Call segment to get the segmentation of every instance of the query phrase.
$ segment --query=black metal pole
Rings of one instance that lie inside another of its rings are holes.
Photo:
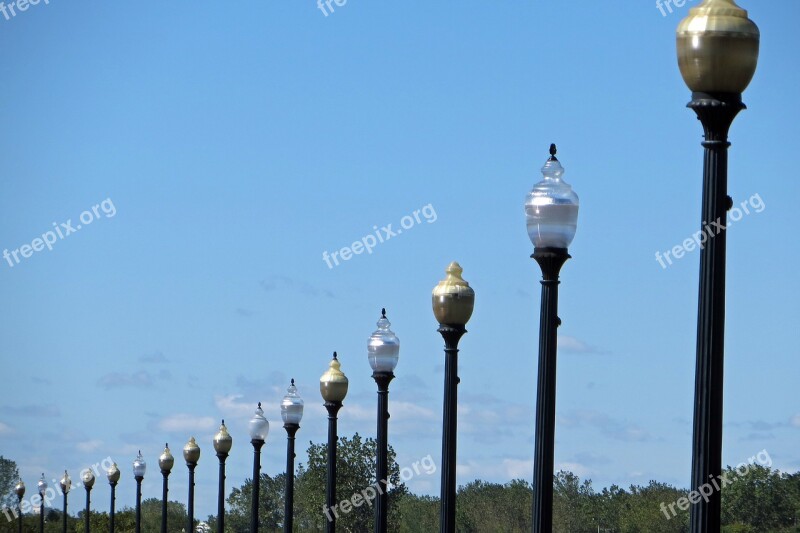
[[[695,111],[704,128],[704,160],[701,232],[708,238],[700,250],[700,272],[698,306],[697,349],[692,460],[692,489],[696,490],[713,479],[718,479],[722,470],[722,444],[726,253],[726,213],[733,203],[727,194],[728,132],[737,114],[745,108],[740,94],[709,95],[695,92],[688,107]],[[692,505],[690,513],[690,529],[692,533],[719,533],[721,526],[721,492],[715,490],[710,496]]]
[[[45,509],[44,511],[45,494],[44,492],[40,492],[41,501],[40,505],[39,522],[39,533],[44,533],[44,519]],[[111,532],[113,533],[113,528]]]
[[[18,533],[22,533],[23,531],[23,525],[22,504],[22,499],[23,499],[22,495],[18,495],[18,512],[19,510],[18,519]]]
[[[457,375],[458,369],[458,341],[467,332],[464,326],[441,325],[438,329],[445,342],[445,369],[442,454],[440,532],[445,533],[456,533],[456,472],[457,438],[457,387],[460,381]]]
[[[562,266],[570,257],[566,248],[535,248],[532,258],[536,260],[542,270],[538,373],[536,409],[532,527],[533,533],[551,533],[553,518],[553,491],[556,399],[557,333],[557,329],[561,322],[558,316],[558,295],[559,275]]]
[[[225,462],[228,456],[228,453],[217,452],[217,456],[219,460],[219,479],[217,515],[217,531],[224,533],[225,515],[224,498],[225,500],[225,480],[226,476],[225,471]]]
[[[171,472],[168,470],[161,469],[163,479],[162,488],[161,522],[161,533],[167,533],[168,519],[168,478]]]
[[[93,487],[86,486],[86,493],[85,526],[85,533],[90,533],[91,520],[90,519],[90,502],[91,504],[90,494]]]
[[[187,511],[188,511],[187,532],[190,533],[194,531],[194,492],[195,480],[194,482],[196,463],[187,463],[189,471],[189,489]]]
[[[336,499],[337,469],[336,461],[338,440],[337,429],[337,414],[342,406],[342,402],[330,402],[326,401],[324,405],[328,412],[328,432],[327,455],[326,509],[326,533],[335,533],[336,527],[336,516],[334,508],[337,504]]]
[[[63,533],[67,533],[67,521],[68,495],[68,491],[65,490],[63,494],[63,510],[62,525],[62,529]]]
[[[294,483],[295,437],[296,433],[299,429],[299,424],[293,424],[287,423],[283,425],[287,432],[287,451],[286,474],[285,492],[284,523],[284,533],[292,533],[293,529],[293,511],[294,489]]]
[[[135,520],[135,533],[141,533],[141,485],[143,478],[142,476],[135,476],[136,484],[136,497]]]
[[[115,491],[117,482],[110,482],[111,488],[111,499],[109,521],[110,533],[115,533]]]
[[[261,450],[265,442],[264,440],[256,439],[252,439],[251,443],[254,449],[253,476],[252,498],[251,507],[251,518],[250,533],[258,533],[259,527],[259,517],[260,479],[260,471],[261,467],[260,462]]]
[[[376,477],[378,495],[375,508],[375,533],[387,533],[388,529],[388,480],[389,476],[388,467],[388,421],[389,417],[388,404],[388,396],[389,384],[394,377],[393,372],[373,372],[373,378],[376,382],[378,387],[377,438]]]

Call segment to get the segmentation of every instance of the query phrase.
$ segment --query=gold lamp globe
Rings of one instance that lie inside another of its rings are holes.
[[[325,402],[342,402],[345,398],[348,390],[349,380],[341,370],[341,365],[338,359],[338,355],[334,351],[333,357],[329,364],[329,367],[320,378],[320,392]]]
[[[677,51],[679,67],[683,78],[688,87],[694,92],[713,94],[727,93],[740,94],[747,88],[755,73],[758,59],[760,42],[760,32],[755,23],[748,18],[748,12],[740,7],[732,0],[704,0],[702,4],[690,10],[690,14],[679,25],[677,31]]]
[[[232,447],[232,437],[230,435],[223,418],[219,431],[215,436],[213,442],[214,448],[217,453],[227,455],[230,451]]]
[[[198,446],[194,437],[191,437],[183,449],[183,455],[185,460],[187,464],[196,464],[199,460],[201,451],[199,446]]]
[[[119,469],[116,463],[112,463],[112,466],[108,469],[107,473],[107,477],[110,483],[116,483],[119,481],[121,474]]]
[[[432,292],[432,302],[433,312],[439,324],[444,325],[464,327],[473,313],[475,295],[474,291],[462,277],[463,269],[457,262],[452,262],[446,269],[446,278],[438,283]]]
[[[164,452],[160,455],[159,460],[159,466],[162,472],[169,473],[174,465],[174,456],[172,455],[167,442],[165,446]]]
[[[15,492],[17,496],[20,501],[22,499],[25,493],[26,488],[24,483],[21,478],[20,478],[18,483],[16,484],[15,488]]]

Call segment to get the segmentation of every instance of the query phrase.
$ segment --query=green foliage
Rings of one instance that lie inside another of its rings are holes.
[[[19,479],[19,474],[16,463],[14,461],[7,459],[0,455],[0,508],[13,507],[17,505],[17,498],[14,489]]]
[[[308,451],[308,463],[299,465],[295,480],[294,519],[296,531],[324,531],[326,518],[324,512],[327,469],[327,444],[310,444]],[[337,493],[339,502],[346,500],[375,483],[375,463],[377,444],[374,439],[363,439],[356,433],[351,439],[340,437],[337,448]],[[282,532],[284,504],[285,474],[272,477],[262,473],[260,479],[259,510],[260,532]],[[252,498],[252,480],[248,480],[241,487],[233,489],[228,499],[228,512],[226,516],[226,533],[248,533]],[[348,532],[369,531],[373,529],[374,505],[363,503],[346,514],[338,510],[337,531]],[[400,522],[399,499],[408,492],[401,481],[394,451],[389,447],[389,480],[392,487],[389,492],[389,522],[395,524]],[[209,523],[216,532],[216,520],[209,516]]]

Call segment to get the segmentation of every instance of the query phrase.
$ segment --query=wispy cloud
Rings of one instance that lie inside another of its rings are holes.
[[[608,352],[586,343],[576,338],[569,336],[558,336],[558,349],[566,353],[603,355],[608,354]]]
[[[78,451],[89,453],[89,452],[93,452],[101,448],[104,443],[100,440],[95,439],[93,440],[84,441],[76,443],[76,447]]]
[[[792,417],[790,421],[790,425],[796,428],[800,428],[800,412]]]
[[[583,411],[575,411],[568,414],[559,416],[557,422],[561,427],[572,428],[592,427],[598,429],[605,436],[616,440],[640,442],[650,440],[651,436],[646,430],[635,424],[620,420],[615,419],[604,413],[598,411],[587,410]]]
[[[145,363],[156,364],[161,364],[169,362],[167,358],[161,351],[155,352],[141,356],[138,359],[139,362]]]
[[[157,374],[144,370],[129,374],[117,372],[107,374],[103,376],[98,380],[97,384],[107,390],[128,387],[143,389],[149,389],[154,388],[157,381],[171,379],[171,374],[166,370],[162,370]]]
[[[197,416],[186,414],[176,414],[165,417],[157,423],[157,427],[164,432],[176,433],[199,432],[213,430],[216,426],[217,421],[214,418],[206,416]]]
[[[243,401],[244,396],[240,394],[228,394],[230,395],[215,396],[215,405],[226,418],[237,419],[246,419],[252,416],[255,410],[257,404],[253,402]]]
[[[0,436],[4,436],[13,434],[14,430],[8,425],[2,422],[0,422]]]
[[[319,288],[304,281],[296,280],[287,276],[280,275],[276,275],[261,281],[260,284],[263,290],[269,292],[280,289],[285,289],[299,292],[307,296],[320,297],[335,298],[334,294],[329,289]]]
[[[28,404],[30,405],[16,406],[4,406],[0,407],[0,411],[1,413],[13,416],[36,417],[57,417],[61,416],[61,412],[58,406],[52,405],[38,405]]]

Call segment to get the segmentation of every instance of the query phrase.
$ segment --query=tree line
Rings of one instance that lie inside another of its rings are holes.
[[[595,491],[590,479],[582,480],[571,472],[561,471],[554,477],[554,532],[563,533],[682,533],[689,531],[689,511],[683,506],[668,506],[690,496],[689,491],[656,481],[624,488],[614,485]],[[788,474],[753,463],[744,474],[727,466],[726,473],[731,482],[722,488],[723,533],[800,533],[800,473]],[[531,528],[532,486],[527,480],[515,480],[502,484],[476,480],[458,489],[457,531],[467,533],[500,532],[506,533],[529,532]],[[298,466],[295,484],[295,532],[324,531],[325,520],[326,443],[309,443],[307,462]],[[437,497],[411,494],[405,485],[393,451],[390,447],[389,525],[394,533],[429,533],[439,530],[439,502]],[[344,501],[374,485],[376,441],[356,434],[352,438],[340,437],[337,462],[339,499]],[[261,474],[259,516],[262,533],[282,532],[284,502],[285,473],[274,476]],[[248,479],[228,495],[225,533],[249,533],[252,481]],[[337,531],[361,533],[373,530],[373,503],[362,497],[362,504],[346,506],[347,512],[338,509]],[[0,457],[0,505],[14,507],[16,500],[13,491],[18,476],[14,462]],[[142,530],[151,533],[160,531],[161,501],[152,497],[142,503]],[[170,501],[168,506],[170,533],[183,533],[188,519],[185,504]],[[134,510],[128,507],[115,513],[116,533],[134,533]],[[108,513],[91,512],[91,531],[108,532]],[[61,532],[61,512],[51,508],[47,515],[46,532]],[[68,532],[83,533],[83,510],[74,517],[68,517]],[[38,533],[38,516],[24,516],[24,532]],[[0,532],[16,532],[16,525],[0,513]],[[206,521],[209,531],[216,532],[216,518],[210,515]]]

